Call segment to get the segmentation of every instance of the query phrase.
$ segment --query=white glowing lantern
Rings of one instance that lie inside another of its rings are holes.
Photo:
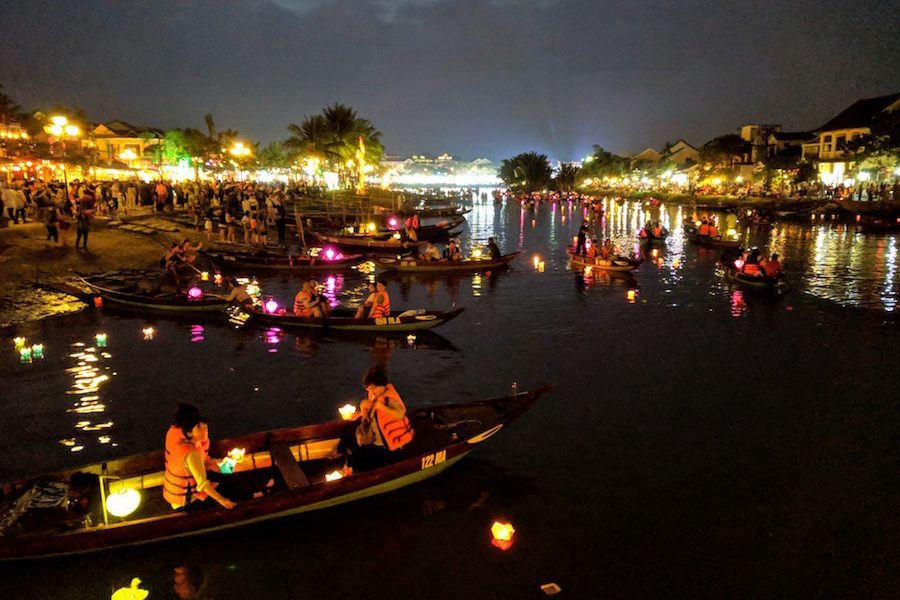
[[[339,412],[343,420],[350,420],[356,411],[356,407],[348,403],[338,409]]]
[[[477,259],[481,258],[482,254],[482,250],[479,248],[477,248],[473,250],[472,254],[473,258]]]
[[[330,482],[338,480],[344,477],[340,471],[336,470],[332,472],[325,475],[326,482]]]
[[[121,488],[123,489],[109,495],[106,499],[106,508],[109,513],[115,517],[124,518],[131,514],[139,507],[141,499],[140,494],[137,490],[129,488]]]

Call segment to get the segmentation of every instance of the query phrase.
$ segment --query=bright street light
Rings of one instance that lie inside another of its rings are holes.
[[[251,149],[243,144],[242,142],[237,142],[229,149],[229,153],[236,157],[245,156],[249,156],[251,153]]]

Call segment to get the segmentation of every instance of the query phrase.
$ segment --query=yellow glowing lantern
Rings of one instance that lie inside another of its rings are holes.
[[[672,265],[674,268],[678,268],[680,264],[680,260],[678,258],[674,258],[673,261]]]
[[[635,290],[628,290],[627,293],[627,299],[628,301],[633,303],[635,301],[636,295],[636,294]]]
[[[129,587],[124,587],[120,588],[113,593],[110,600],[145,600],[148,596],[150,592],[147,590],[140,588],[141,580],[136,577],[132,579]]]
[[[399,232],[397,232],[392,235],[392,238],[396,240],[400,240],[401,238],[401,236]]]
[[[16,350],[19,350],[24,347],[26,342],[26,338],[22,337],[14,337],[14,342]]]
[[[658,249],[653,249],[651,252],[652,257],[656,258],[657,257],[659,252]]]
[[[540,257],[537,255],[536,254],[533,258],[533,264],[535,268],[538,268],[540,261]]]
[[[207,271],[202,271],[201,274],[201,280],[205,282],[208,281],[209,281],[209,272]]]
[[[513,524],[495,521],[491,528],[492,540],[491,544],[503,550],[507,550],[512,544],[515,531]]]
[[[330,482],[338,480],[342,478],[343,474],[338,469],[332,472],[325,475],[326,482]]]
[[[473,258],[477,259],[481,258],[482,254],[482,250],[479,248],[477,248],[473,250],[472,254]]]
[[[231,459],[236,463],[242,462],[246,452],[246,448],[233,448],[227,453],[227,457]]]
[[[348,403],[338,409],[342,419],[345,420],[350,420],[356,411],[356,407]]]
[[[122,489],[106,497],[106,508],[108,513],[116,517],[123,518],[133,513],[139,506],[141,499],[140,494],[137,490],[129,488],[122,488]]]
[[[366,227],[368,232],[372,233],[376,231],[376,226],[374,222],[369,222]]]

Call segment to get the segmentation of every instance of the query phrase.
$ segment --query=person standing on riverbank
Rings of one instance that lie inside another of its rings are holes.
[[[75,248],[78,249],[83,239],[83,247],[85,251],[89,250],[87,246],[90,223],[90,217],[88,209],[81,205],[79,205],[76,211],[75,219],[76,227],[76,239]]]

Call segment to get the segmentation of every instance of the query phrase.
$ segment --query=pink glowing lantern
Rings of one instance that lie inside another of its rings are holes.
[[[336,255],[335,250],[332,248],[326,248],[324,252],[326,259],[330,261],[330,260],[334,260],[334,259]]]
[[[277,302],[273,299],[269,299],[265,304],[265,309],[267,313],[271,314],[275,314],[279,307]]]
[[[389,220],[389,226],[392,228],[397,228],[398,224],[398,222],[396,218],[392,217]]]
[[[203,293],[200,287],[194,286],[189,288],[187,293],[189,300],[198,300],[203,297]]]
[[[734,265],[736,269],[740,271],[744,265],[744,261],[743,260],[739,258],[734,261]]]

